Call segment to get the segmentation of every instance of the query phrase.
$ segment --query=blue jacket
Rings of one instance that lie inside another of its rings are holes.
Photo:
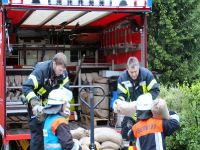
[[[140,66],[138,76],[136,80],[133,80],[130,76],[127,70],[125,71],[119,76],[118,81],[118,98],[122,100],[131,101],[135,101],[139,96],[148,92],[151,93],[153,99],[156,99],[160,91],[160,90],[156,81],[153,76],[153,75],[148,69],[141,67]]]
[[[44,146],[45,150],[62,150],[61,145],[59,142],[59,141],[56,135],[55,134],[54,132],[53,134],[52,127],[52,126],[55,120],[59,118],[63,118],[62,116],[58,115],[49,115],[46,119],[44,125],[43,133],[44,139]]]
[[[72,149],[74,146],[73,138],[70,132],[70,130],[69,125],[68,125],[66,120],[63,116],[56,114],[54,115],[48,115],[48,116],[45,121],[43,130],[44,140],[44,144],[45,150],[72,150]]]

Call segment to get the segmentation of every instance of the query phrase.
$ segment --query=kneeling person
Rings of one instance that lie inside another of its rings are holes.
[[[73,140],[72,136],[70,132],[70,128],[68,124],[68,122],[66,118],[69,118],[70,112],[69,108],[70,106],[69,102],[72,98],[72,92],[64,88],[60,88],[58,89],[53,90],[49,93],[48,100],[48,104],[44,109],[44,113],[46,113],[47,117],[44,123],[43,135],[44,137],[44,149],[47,150],[81,150],[81,148],[78,143],[73,142]]]

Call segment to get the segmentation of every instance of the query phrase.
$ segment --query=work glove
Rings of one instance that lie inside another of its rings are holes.
[[[41,122],[44,121],[45,117],[44,110],[43,112],[44,108],[44,107],[39,105],[35,105],[32,109],[34,117],[35,115],[37,119],[37,120]]]
[[[34,116],[35,116],[38,121],[42,122],[44,120],[45,116],[44,111],[43,112],[44,107],[39,105],[41,104],[40,103],[38,99],[31,99],[30,103],[32,107],[32,111]]]

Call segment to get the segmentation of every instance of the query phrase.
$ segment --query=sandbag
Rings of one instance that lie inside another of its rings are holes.
[[[107,96],[106,95],[104,99],[97,107],[100,109],[107,109],[108,111],[109,107],[109,97]],[[99,102],[100,99],[102,99],[102,96],[94,96],[94,103],[95,105],[98,101]]]
[[[14,77],[15,85],[17,86],[21,86],[22,82],[22,76],[20,75],[15,75]]]
[[[77,139],[73,139],[73,142],[78,144],[81,145],[79,140]]]
[[[101,146],[102,149],[107,149],[118,150],[120,148],[120,144],[119,146],[118,144],[111,141],[106,141],[102,143]]]
[[[161,119],[169,119],[170,116],[169,113],[167,106],[166,101],[162,99],[156,99],[154,102],[154,104],[151,110],[154,118]]]
[[[86,79],[91,85],[93,81],[93,79],[92,74],[90,73],[86,73]]]
[[[79,142],[80,142],[80,145],[83,146],[85,145],[88,146],[90,145],[90,137],[82,137]],[[98,149],[102,148],[101,147],[100,142],[99,144],[96,140],[95,143],[95,144]]]
[[[78,140],[82,138],[83,137],[87,136],[88,133],[87,132],[84,128],[78,127],[80,128],[78,128],[74,130],[70,130],[71,133],[73,138]]]
[[[84,83],[86,80],[86,74],[81,74],[81,79]]]
[[[107,84],[97,83],[92,84],[95,86],[101,86],[103,89],[105,93],[105,95],[108,95],[109,93],[109,85]],[[94,95],[98,95],[97,96],[103,95],[103,91],[99,88],[95,88],[94,91]]]
[[[116,105],[118,113],[126,116],[132,117],[136,112],[136,101],[130,102],[128,102],[119,100],[115,102],[117,106]]]
[[[9,77],[8,75],[9,85],[10,86],[16,86],[14,80],[14,76],[10,75]]]
[[[90,150],[88,145],[81,145],[82,149],[83,150]]]
[[[89,115],[90,113],[90,111],[88,107],[82,102],[81,101],[81,105],[80,105],[82,113],[85,114]],[[80,94],[80,95],[88,104],[89,100],[89,96],[88,92],[84,91],[83,90]]]
[[[94,78],[94,82],[98,83],[107,84],[108,84],[108,78],[101,77],[99,76],[98,78]]]
[[[101,128],[95,128],[94,133],[95,141],[99,142],[100,144],[101,142],[110,141],[116,143],[120,145],[122,144],[122,138],[121,134],[117,133],[114,129],[103,127]]]
[[[97,72],[92,72],[91,74],[94,82],[95,81],[97,81],[95,80],[99,78],[99,76]]]
[[[94,114],[96,117],[103,118],[108,118],[109,114],[109,110],[97,109],[94,110]]]

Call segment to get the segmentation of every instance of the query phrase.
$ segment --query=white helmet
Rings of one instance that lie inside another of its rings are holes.
[[[144,111],[147,110],[151,110],[152,106],[153,106],[153,102],[152,95],[149,93],[145,93],[147,94],[144,94],[138,97],[136,101],[137,109],[138,110]]]
[[[46,104],[51,105],[57,105],[64,104],[66,102],[70,102],[70,100],[71,100],[73,96],[72,97],[72,92],[69,90],[63,87],[60,87],[60,88],[53,90],[49,93],[48,99],[48,103]]]

